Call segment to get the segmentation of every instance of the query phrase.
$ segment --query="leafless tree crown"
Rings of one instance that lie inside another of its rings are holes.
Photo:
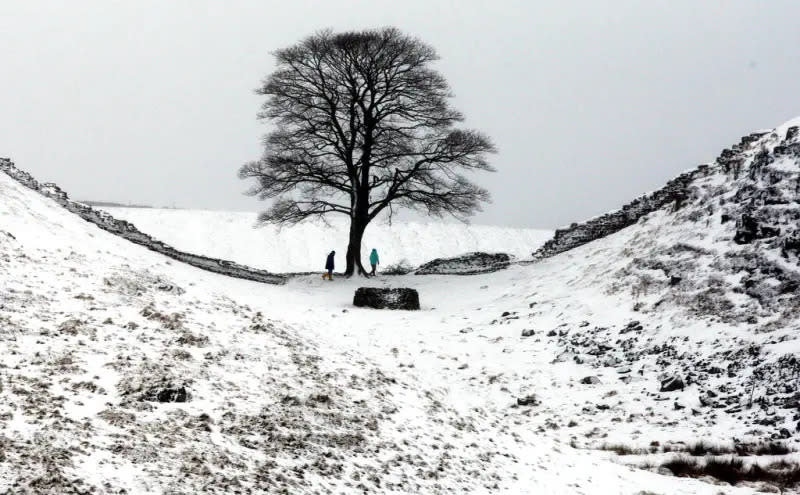
[[[264,138],[265,151],[261,159],[244,165],[239,172],[240,178],[254,178],[257,184],[248,192],[262,199],[275,199],[271,207],[259,217],[262,222],[292,224],[313,216],[342,213],[364,227],[387,207],[390,215],[395,207],[412,208],[438,216],[450,214],[463,219],[479,210],[481,203],[489,200],[489,192],[469,181],[463,173],[476,170],[493,171],[485,157],[496,150],[488,137],[477,131],[455,129],[454,125],[463,120],[463,116],[448,105],[451,91],[445,79],[430,66],[438,57],[432,47],[393,28],[343,33],[319,32],[292,46],[276,52],[277,69],[265,79],[257,92],[267,97],[259,117],[271,121],[275,128]]]

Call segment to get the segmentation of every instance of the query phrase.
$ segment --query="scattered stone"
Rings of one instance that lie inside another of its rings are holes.
[[[180,403],[187,402],[189,398],[189,395],[185,387],[181,386],[174,388],[156,388],[146,391],[142,396],[142,400],[154,402],[166,403],[173,402]]]
[[[63,322],[59,325],[58,330],[61,333],[65,333],[71,335],[77,335],[82,328],[84,324],[84,322],[78,319],[70,319]]]
[[[540,403],[534,394],[531,394],[521,398],[517,398],[517,406],[534,406]]]
[[[177,295],[181,295],[185,293],[185,290],[178,286],[169,282],[161,281],[156,285],[156,289],[163,292],[168,292]]]
[[[309,397],[309,401],[311,402],[323,404],[329,404],[331,403],[331,399],[329,395],[325,394],[317,393],[319,394],[314,394],[310,396]]]
[[[620,330],[619,334],[625,334],[631,332],[639,332],[643,330],[643,327],[639,321],[630,321],[625,327]]]

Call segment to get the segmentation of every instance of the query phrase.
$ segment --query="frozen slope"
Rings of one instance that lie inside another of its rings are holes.
[[[336,250],[341,264],[347,247],[347,223],[338,218],[332,218],[329,227],[319,222],[305,222],[293,227],[278,228],[274,226],[256,227],[256,213],[137,208],[102,208],[114,216],[131,222],[141,230],[181,250],[234,261],[247,265],[275,272],[293,272],[318,271],[323,267],[326,255],[332,250]],[[377,221],[368,227],[363,244],[365,264],[371,248],[378,249],[383,267],[405,260],[414,267],[436,258],[454,256],[473,251],[504,252],[524,259],[551,235],[551,231],[436,222],[396,222],[390,226]]]
[[[536,430],[537,419],[555,403],[515,407],[517,395],[534,391],[545,400],[560,393],[542,356],[520,346],[515,327],[490,325],[502,307],[527,302],[534,277],[548,274],[554,282],[560,261],[473,278],[405,277],[401,283],[416,284],[423,294],[425,310],[413,313],[391,313],[352,309],[348,303],[357,280],[324,284],[315,277],[303,277],[279,287],[227,278],[182,265],[110,235],[0,174],[0,282],[3,288],[0,321],[2,354],[0,491],[46,493],[253,493],[435,493],[718,494],[723,487],[631,469],[600,459],[596,453],[571,449],[553,429]],[[610,307],[618,300],[589,290],[595,305]],[[568,286],[560,285],[553,294],[563,310]],[[753,493],[750,489],[724,488],[724,494]],[[540,374],[527,374],[541,365]]]

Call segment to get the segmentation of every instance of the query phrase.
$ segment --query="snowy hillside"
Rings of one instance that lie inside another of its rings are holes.
[[[517,337],[458,332],[471,319],[479,325],[498,310],[511,283],[526,272],[456,284],[446,277],[405,277],[410,284],[424,282],[425,311],[393,314],[351,308],[349,302],[356,281],[328,285],[312,276],[278,287],[222,277],[182,265],[106,233],[0,173],[0,274],[4,288],[1,309],[3,366],[0,415],[3,427],[0,487],[9,492],[84,493],[176,493],[265,491],[272,493],[364,492],[401,493],[501,492],[510,493],[635,493],[646,487],[668,487],[669,493],[716,493],[715,488],[697,481],[672,479],[599,460],[590,452],[573,450],[556,437],[536,432],[529,421],[540,412],[535,404],[516,406],[534,384],[513,383],[517,370],[487,376],[487,370],[512,365],[494,358]]]
[[[329,227],[319,222],[307,222],[296,226],[279,229],[275,226],[255,227],[257,213],[141,208],[105,208],[114,217],[130,221],[141,230],[182,250],[233,261],[275,272],[295,272],[320,271],[328,252],[333,249],[340,253],[339,261],[343,262],[348,237],[346,220],[333,218]],[[375,222],[367,230],[364,241],[364,261],[372,248],[378,248],[383,266],[393,265],[405,260],[415,267],[436,258],[450,257],[473,251],[502,252],[522,258],[530,258],[530,252],[551,236],[551,231],[436,222],[396,222],[391,226]]]
[[[564,239],[581,241],[531,264],[475,276],[405,276],[325,281],[314,275],[296,277],[279,286],[234,279],[192,268],[109,234],[0,173],[0,323],[3,363],[0,379],[0,492],[103,493],[330,493],[691,494],[797,493],[800,419],[800,334],[798,226],[800,219],[800,120],[741,141],[687,182],[684,195],[608,229],[572,230]],[[352,307],[353,290],[362,285],[411,287],[420,291],[421,312],[366,310]],[[210,255],[216,236],[193,240]]]

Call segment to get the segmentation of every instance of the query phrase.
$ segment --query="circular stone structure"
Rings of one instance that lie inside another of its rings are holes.
[[[415,289],[407,288],[383,288],[361,287],[356,290],[353,301],[354,306],[380,309],[419,310],[420,306],[418,293]]]

